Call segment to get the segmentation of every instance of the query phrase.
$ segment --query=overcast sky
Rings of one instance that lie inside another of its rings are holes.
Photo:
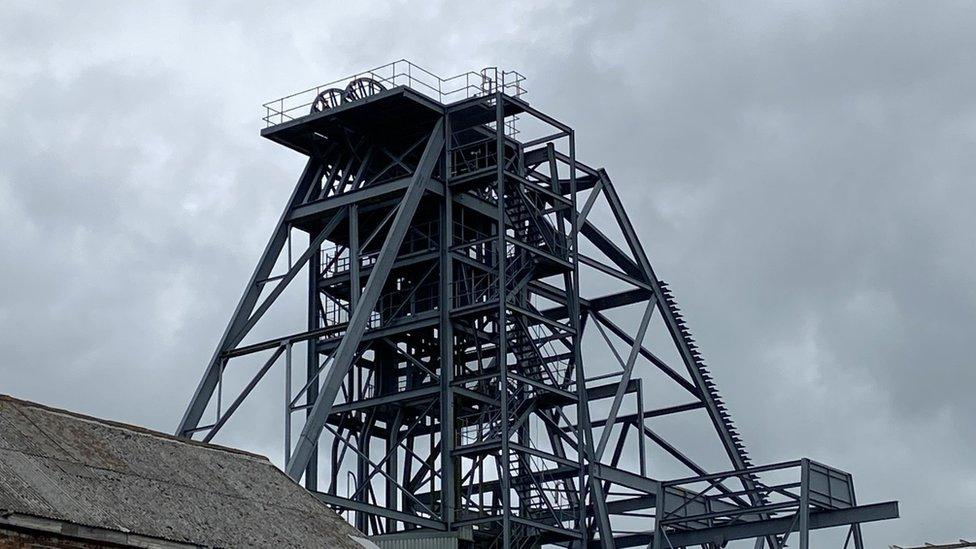
[[[808,456],[853,472],[862,501],[900,500],[903,519],[868,528],[869,546],[976,538],[976,376],[971,351],[976,330],[976,184],[976,3],[920,2],[661,3],[482,2],[467,10],[461,2],[273,4],[254,10],[222,3],[74,2],[5,1],[0,11],[0,392],[172,432],[302,166],[301,157],[259,137],[261,102],[404,56],[445,76],[494,64],[527,74],[528,101],[576,128],[579,157],[607,169],[628,206],[658,274],[671,283],[757,463]]]

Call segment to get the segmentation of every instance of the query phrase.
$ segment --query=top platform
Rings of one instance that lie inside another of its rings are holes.
[[[441,104],[448,104],[472,97],[483,96],[501,92],[514,97],[521,97],[525,92],[523,85],[525,78],[519,72],[501,70],[496,67],[487,67],[478,72],[471,71],[446,78],[442,78],[406,60],[399,60],[388,64],[282,97],[265,103],[263,120],[266,128],[307,116],[312,110],[317,97],[330,90],[341,91],[354,81],[367,79],[377,83],[386,90],[405,86]]]
[[[302,153],[309,154],[315,150],[315,143],[321,135],[329,138],[338,137],[347,129],[366,134],[382,132],[388,135],[402,134],[405,139],[411,139],[409,128],[423,128],[444,113],[445,105],[461,103],[468,99],[485,97],[500,92],[517,99],[525,93],[522,74],[512,71],[505,71],[492,67],[443,79],[408,61],[400,60],[389,64],[293,94],[264,104],[266,126],[260,134],[265,137]]]
[[[346,128],[365,134],[387,133],[391,135],[402,134],[403,128],[425,128],[443,113],[443,106],[405,86],[395,88],[382,91],[368,97],[342,104],[324,111],[309,113],[263,129],[262,136],[307,155],[312,154],[321,136],[331,139],[340,138]],[[403,135],[406,140],[413,135]]]

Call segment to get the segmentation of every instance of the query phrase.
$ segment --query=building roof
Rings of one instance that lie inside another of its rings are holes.
[[[99,530],[166,540],[189,545],[219,547],[306,547],[363,548],[352,536],[363,536],[344,520],[284,474],[265,457],[233,449],[179,439],[169,435],[129,425],[98,419],[0,395],[0,519],[18,515],[47,519],[85,527],[86,531]]]

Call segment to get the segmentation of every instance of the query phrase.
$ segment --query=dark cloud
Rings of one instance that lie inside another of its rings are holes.
[[[527,73],[530,102],[576,127],[580,158],[607,168],[628,205],[660,277],[670,281],[754,454],[762,462],[808,455],[854,472],[865,500],[901,499],[904,519],[868,530],[872,546],[972,537],[976,482],[971,457],[976,449],[976,374],[968,348],[976,327],[976,263],[972,214],[976,135],[976,10],[967,3],[793,3],[777,6],[753,4],[625,3],[597,9],[587,3],[513,4],[490,10],[453,3],[355,7],[348,5],[280,5],[246,11],[231,5],[46,4],[12,3],[0,8],[0,343],[0,392],[166,430],[173,429],[301,166],[300,158],[257,137],[261,101],[403,56],[446,74],[494,63]],[[279,416],[252,409],[257,433],[230,431],[226,442],[277,455]]]

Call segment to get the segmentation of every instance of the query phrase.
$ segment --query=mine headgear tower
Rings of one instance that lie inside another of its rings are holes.
[[[850,524],[849,537],[861,548],[859,523],[897,515],[895,503],[857,506],[849,474],[806,460],[755,468],[666,284],[657,278],[609,176],[577,160],[573,129],[527,104],[521,74],[493,69],[441,79],[403,60],[266,104],[263,135],[308,157],[304,170],[176,433],[210,442],[275,363],[285,362],[285,471],[372,537],[448,531],[478,548],[680,546],[717,544],[746,537],[776,548],[795,530],[804,549],[811,529]],[[246,338],[268,309],[300,274],[308,279],[306,331],[248,343]],[[730,471],[714,473],[655,427],[655,422],[697,413]],[[259,352],[267,356],[251,379],[233,394],[222,383],[229,361]],[[294,258],[291,243],[293,233],[307,233],[308,247]],[[666,459],[682,468],[687,477],[665,482]],[[646,337],[653,322],[666,334],[654,349]],[[583,272],[599,278],[595,291],[580,291]],[[772,483],[762,480],[769,473],[795,474],[795,481]],[[305,354],[303,373],[292,375],[292,356]],[[583,356],[590,344],[604,346],[599,354]],[[631,309],[632,327],[615,317]]]

